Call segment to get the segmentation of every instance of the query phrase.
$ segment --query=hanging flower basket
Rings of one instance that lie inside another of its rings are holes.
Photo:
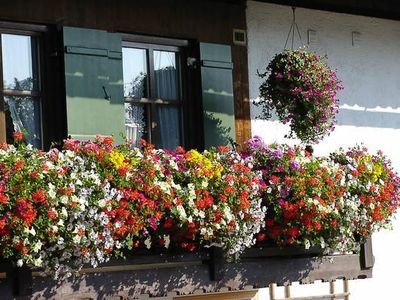
[[[276,55],[268,65],[266,72],[259,74],[260,78],[265,78],[259,89],[260,93],[260,101],[255,104],[262,107],[261,118],[270,118],[272,109],[275,111],[280,121],[290,125],[290,132],[288,137],[292,138],[297,137],[302,141],[308,143],[316,143],[333,130],[335,125],[339,102],[337,98],[337,92],[342,89],[341,83],[338,79],[335,72],[329,68],[325,61],[317,54],[304,50],[284,50],[283,52]]]

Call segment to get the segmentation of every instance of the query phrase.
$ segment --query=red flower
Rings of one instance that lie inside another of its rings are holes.
[[[2,193],[0,195],[0,203],[5,205],[6,203],[7,205],[9,198],[8,200],[8,196]]]
[[[281,183],[280,182],[280,178],[278,176],[272,175],[269,179],[270,183],[275,184]]]
[[[265,240],[266,238],[266,234],[264,233],[258,233],[256,237],[256,240],[259,242],[261,242]]]
[[[164,224],[164,226],[163,226],[165,230],[170,230],[172,229],[174,225],[174,221],[170,218],[166,218]]]
[[[22,133],[23,132],[17,131],[13,133],[13,137],[15,142],[18,142],[23,140],[24,136],[24,134]]]
[[[47,215],[50,219],[55,220],[59,219],[58,218],[58,215],[56,211],[52,209],[51,209],[47,211]]]
[[[18,214],[23,221],[24,221],[26,225],[30,226],[32,224],[36,217],[36,212],[32,205],[28,202],[27,202],[25,198],[20,198],[16,200],[17,204],[17,208]]]
[[[33,171],[28,175],[33,179],[37,179],[39,177],[39,173],[35,170]]]
[[[19,160],[17,160],[14,165],[13,170],[15,172],[16,172],[24,168],[24,164],[25,165],[23,161]]]
[[[291,227],[289,227],[286,231],[286,235],[287,233],[288,237],[295,239],[299,237],[300,236],[300,232],[298,228],[299,227],[293,226]]]
[[[285,220],[287,221],[291,220],[296,219],[296,218],[298,214],[298,207],[296,205],[292,204],[288,204],[284,206],[284,210],[285,209],[283,213],[284,217]]]
[[[193,243],[182,242],[181,244],[181,248],[182,248],[191,252],[194,252],[192,251],[196,250],[196,245]]]
[[[46,193],[42,189],[38,189],[37,191],[32,194],[32,198],[34,203],[43,204],[45,204],[47,201]]]

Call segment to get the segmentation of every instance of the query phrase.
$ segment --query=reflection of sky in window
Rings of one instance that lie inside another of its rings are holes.
[[[176,61],[175,60],[175,53],[173,52],[158,51],[154,51],[154,69],[157,70],[162,69],[166,67],[170,67],[171,66],[175,68]]]
[[[125,97],[132,93],[133,85],[133,81],[142,73],[147,74],[147,65],[146,50],[142,49],[128,48],[122,48],[123,58],[123,69],[124,87],[124,91]],[[174,52],[154,51],[154,69],[157,70],[162,69],[169,66],[176,67],[176,60]]]
[[[147,73],[146,62],[146,50],[141,49],[127,48],[122,48],[123,60],[123,72],[124,88],[125,92],[124,93],[127,97],[131,91],[133,81],[142,73]]]
[[[31,42],[31,37],[19,35],[1,34],[2,44],[2,53],[3,71],[3,75],[4,87],[9,88],[14,87],[14,78],[16,78],[20,81],[28,78],[32,78],[32,65]]]

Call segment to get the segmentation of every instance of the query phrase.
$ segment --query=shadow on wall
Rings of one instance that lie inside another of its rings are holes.
[[[230,143],[231,133],[231,128],[224,126],[222,121],[220,118],[216,117],[214,113],[205,111],[203,115],[204,119],[204,123],[205,131],[211,133],[207,136],[207,140],[206,145],[227,145]]]
[[[314,276],[308,277],[314,270],[323,269],[330,265],[327,260],[319,257],[307,257],[295,259],[289,259],[282,264],[282,258],[270,257],[272,258],[243,260],[236,263],[226,263],[221,270],[222,280],[211,280],[209,270],[209,265],[199,262],[199,264],[172,268],[166,268],[156,272],[152,269],[121,270],[117,272],[90,273],[71,277],[65,280],[56,281],[48,277],[43,278],[39,277],[34,278],[34,293],[33,298],[58,299],[106,299],[114,296],[129,299],[139,298],[141,294],[148,294],[154,297],[165,296],[173,296],[177,293],[184,295],[192,294],[196,291],[215,292],[222,289],[237,290],[242,289],[247,285],[259,287],[265,287],[272,282],[276,282],[280,285],[289,282],[302,281],[306,282],[315,280]],[[264,272],[268,269],[272,272]]]
[[[341,104],[339,113],[337,119],[337,125],[343,125],[359,127],[368,127],[385,128],[400,129],[400,108],[399,103],[392,103],[395,108],[389,107],[383,107],[377,106],[374,108],[364,107],[356,104],[351,106],[346,104]],[[261,108],[253,104],[251,107],[252,113],[253,118],[258,119],[261,112]],[[272,111],[272,117],[268,120],[274,121],[278,121],[277,117]]]
[[[345,108],[341,107],[338,117],[337,125],[347,125],[359,127],[368,127],[387,128],[400,129],[400,109],[395,109],[389,108],[383,109],[387,111],[379,111],[379,105],[376,109],[362,108],[361,109]]]

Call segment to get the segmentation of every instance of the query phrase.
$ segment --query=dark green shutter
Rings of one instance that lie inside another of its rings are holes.
[[[121,35],[114,33],[109,33],[105,31],[79,28],[64,27],[65,62],[66,92],[68,134],[77,139],[92,139],[96,134],[113,135],[117,143],[122,141],[121,134],[125,134],[122,60]]]
[[[230,139],[235,139],[235,129],[234,104],[232,74],[233,65],[231,59],[231,47],[228,45],[224,45],[205,43],[200,43],[201,72],[202,88],[202,94],[204,121],[204,129],[205,149],[212,146],[225,145],[229,144]]]

